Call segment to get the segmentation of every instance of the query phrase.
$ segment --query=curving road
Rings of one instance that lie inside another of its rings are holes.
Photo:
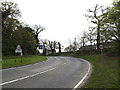
[[[2,87],[3,88],[76,88],[82,84],[84,79],[86,78],[89,73],[91,69],[91,64],[90,66],[89,62],[83,60],[78,58],[69,57],[55,56],[47,58],[49,59],[43,62],[33,64],[20,67],[13,68],[9,69],[2,70],[2,83],[0,84]]]

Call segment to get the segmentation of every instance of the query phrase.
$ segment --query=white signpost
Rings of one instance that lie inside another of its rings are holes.
[[[103,51],[104,47],[101,43],[101,45],[99,45],[99,47],[101,51],[102,63],[103,65]]]
[[[17,45],[17,48],[15,49],[15,53],[19,53],[21,56],[21,64],[22,62],[22,57],[23,55],[22,50],[20,45]],[[15,61],[16,63],[16,58]]]

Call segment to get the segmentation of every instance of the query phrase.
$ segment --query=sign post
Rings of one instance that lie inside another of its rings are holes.
[[[40,54],[43,53],[44,49],[43,45],[38,45],[39,52]]]
[[[101,43],[101,45],[99,45],[99,47],[101,51],[102,63],[103,65],[103,51],[104,47]]]
[[[23,54],[21,52],[21,64],[22,62],[22,56]]]
[[[21,64],[22,62],[22,57],[23,53],[22,55],[22,50],[20,45],[17,45],[17,48],[15,50],[15,57],[16,57],[16,53],[20,53],[21,59]],[[15,59],[15,64],[16,62],[16,58]]]
[[[15,64],[16,62],[16,52],[15,54]]]

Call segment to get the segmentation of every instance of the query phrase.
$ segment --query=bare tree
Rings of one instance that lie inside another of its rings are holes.
[[[61,45],[59,41],[58,43],[59,49],[59,53],[61,53]]]
[[[99,6],[97,3],[93,10],[89,9],[88,10],[89,13],[92,13],[92,15],[86,15],[85,13],[85,15],[89,20],[90,18],[90,20],[92,23],[97,25],[97,47],[99,50],[100,38],[100,32],[101,26],[103,26],[105,21],[104,17],[105,18],[107,14],[106,12],[106,8],[105,10],[103,6]]]
[[[69,39],[68,38],[69,42],[69,49],[68,47],[69,51],[72,51],[72,41]]]
[[[51,51],[53,55],[56,51],[56,49],[59,49],[59,54],[61,51],[61,47],[62,47],[60,43],[61,42],[56,41],[52,41],[45,39],[40,39],[40,43],[43,44],[43,47],[46,48],[46,51]]]
[[[69,42],[69,46],[67,46],[64,50],[68,52],[69,52],[73,51],[73,47],[72,42],[69,38],[68,40]]]
[[[94,41],[95,43],[96,37],[95,39],[96,35],[95,28],[91,27],[89,27],[89,31],[86,36],[87,36],[88,42],[89,40],[91,47]]]
[[[33,29],[34,31],[33,32],[37,43],[39,43],[38,35],[43,31],[45,30],[45,27],[40,25],[34,25]]]
[[[73,50],[76,51],[77,49],[77,42],[75,37],[74,39],[73,46]]]
[[[82,36],[81,39],[82,47],[84,47],[88,41],[87,38],[87,36],[86,31],[84,31]]]

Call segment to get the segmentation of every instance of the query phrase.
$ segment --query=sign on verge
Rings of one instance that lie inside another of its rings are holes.
[[[99,45],[99,47],[102,51],[104,48],[104,47],[101,43],[101,45]]]
[[[17,48],[15,49],[15,53],[22,53],[22,50],[20,45],[17,45]]]
[[[39,49],[43,49],[43,45],[39,45]]]

